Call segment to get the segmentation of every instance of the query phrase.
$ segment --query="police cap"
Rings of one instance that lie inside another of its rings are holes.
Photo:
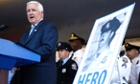
[[[70,52],[72,51],[72,49],[70,45],[68,43],[64,42],[59,42],[57,45],[57,51],[60,50],[64,49]]]
[[[101,30],[102,33],[106,32],[110,30],[113,32],[116,32],[119,27],[120,27],[121,23],[115,16],[113,19],[108,21],[108,22],[104,24]]]
[[[70,41],[76,40],[80,40],[83,45],[85,42],[85,40],[74,33],[72,33],[69,40]]]
[[[135,49],[139,51],[140,47],[138,46],[133,45],[128,43],[126,43],[125,46],[126,51],[131,51],[129,50]]]

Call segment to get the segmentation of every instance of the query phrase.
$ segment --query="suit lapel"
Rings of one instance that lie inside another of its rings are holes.
[[[41,26],[41,24],[44,22],[42,21],[40,22],[39,23],[35,28],[30,36],[28,34],[28,37],[25,43],[26,45],[30,40],[37,32]]]

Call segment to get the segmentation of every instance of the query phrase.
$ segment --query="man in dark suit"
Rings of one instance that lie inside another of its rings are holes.
[[[57,44],[59,45],[57,47],[58,55],[60,59],[56,64],[57,64],[57,84],[72,84],[73,81],[75,77],[76,73],[78,69],[78,66],[76,62],[70,58],[69,59],[69,54],[71,51],[72,50],[69,44],[65,42],[61,42]]]
[[[39,2],[35,1],[31,1],[27,3],[27,9],[26,7],[27,12],[27,16],[30,23],[31,23],[31,27],[36,26],[33,28],[35,28],[34,30],[30,30],[30,29],[25,32],[22,36],[20,40],[20,44],[36,52],[41,55],[41,61],[42,62],[33,64],[20,67],[19,74],[20,72],[20,76],[17,77],[20,77],[20,82],[16,84],[56,84],[56,72],[55,55],[55,49],[57,42],[58,37],[58,33],[56,28],[54,24],[45,22],[43,19],[44,15],[43,11],[43,7]],[[16,79],[16,77],[15,76],[13,79],[14,82]],[[16,76],[16,74],[14,75]]]

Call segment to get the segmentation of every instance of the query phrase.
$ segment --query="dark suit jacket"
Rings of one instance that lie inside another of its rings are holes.
[[[28,48],[40,54],[41,56],[41,61],[42,62],[33,64],[20,67],[21,68],[19,72],[20,73],[18,79],[20,76],[20,83],[18,84],[56,84],[56,73],[55,56],[55,48],[57,43],[58,37],[58,33],[56,28],[54,24],[45,22],[43,19],[37,26],[35,30],[34,30],[30,36],[29,35],[29,31],[31,30],[26,31],[22,36],[20,40],[20,44],[23,45]],[[15,76],[12,81],[15,81],[16,78],[17,80],[16,76]]]

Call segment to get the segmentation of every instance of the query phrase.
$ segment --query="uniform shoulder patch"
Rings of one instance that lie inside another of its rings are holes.
[[[73,70],[77,70],[78,68],[76,64],[74,62],[71,66],[72,71]]]
[[[122,60],[123,62],[128,63],[128,59],[125,57],[123,57]]]
[[[76,61],[77,57],[74,57],[73,60]]]

